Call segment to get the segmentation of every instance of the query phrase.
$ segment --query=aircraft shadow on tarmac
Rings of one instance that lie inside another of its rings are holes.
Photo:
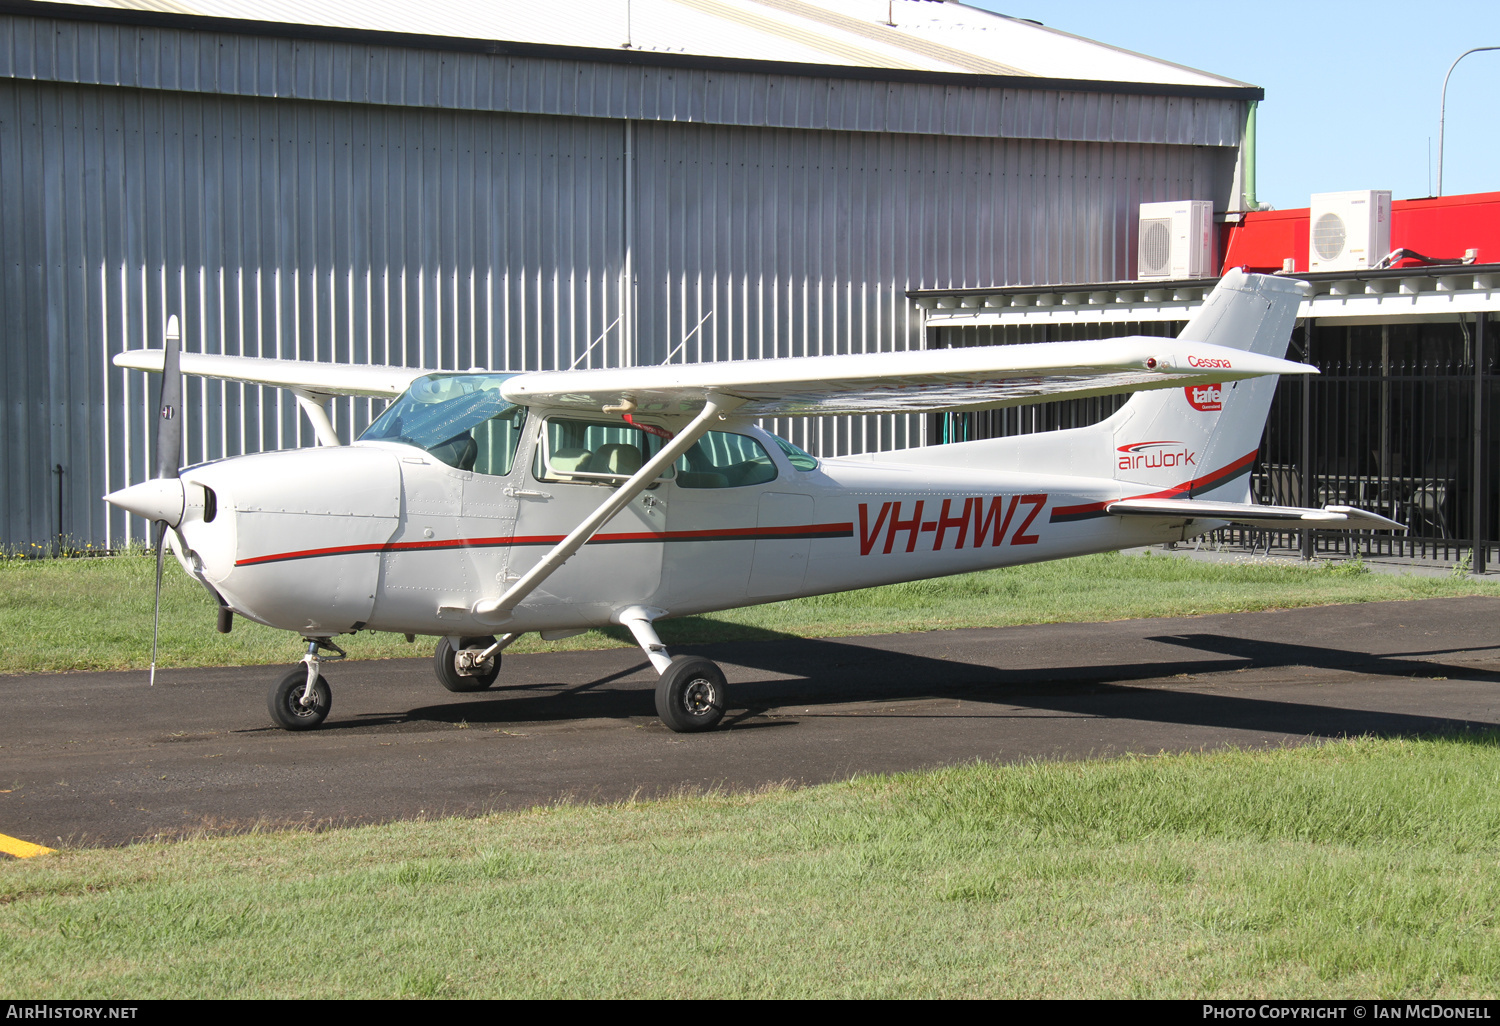
[[[905,653],[843,640],[811,640],[765,631],[763,639],[681,647],[728,665],[791,677],[750,680],[732,669],[731,712],[725,726],[744,730],[753,718],[774,709],[782,716],[929,716],[920,710],[817,711],[826,706],[938,698],[997,706],[986,718],[1035,718],[1038,712],[1324,737],[1360,735],[1411,736],[1469,730],[1500,731],[1496,722],[1255,698],[1241,694],[1195,692],[1157,686],[1132,686],[1131,681],[1222,673],[1243,668],[1314,668],[1413,680],[1414,689],[1433,679],[1500,684],[1500,675],[1466,665],[1433,660],[1451,650],[1375,655],[1361,651],[1202,634],[1151,637],[1144,639],[1203,654],[1196,657],[1104,665],[1080,665],[1041,669],[1012,669]],[[405,715],[363,718],[343,725],[354,727],[374,723],[462,722],[477,725],[606,718],[655,717],[653,692],[644,661],[594,680],[493,691],[472,700],[410,709]]]

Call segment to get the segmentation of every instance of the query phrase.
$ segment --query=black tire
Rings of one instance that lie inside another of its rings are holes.
[[[717,726],[724,716],[727,698],[727,682],[720,668],[710,660],[701,657],[679,656],[674,659],[660,678],[655,695],[656,709],[661,720],[672,731],[682,733],[707,731]]]
[[[457,651],[464,648],[487,648],[495,643],[495,637],[461,637],[457,650],[449,637],[443,637],[437,644],[434,659],[434,666],[437,678],[444,688],[451,692],[463,693],[487,690],[493,685],[499,676],[501,664],[501,655],[498,651],[491,658],[491,669],[482,674],[471,676],[458,674],[456,663]]]
[[[302,706],[300,700],[306,685],[307,672],[305,666],[300,666],[286,675],[268,696],[268,706],[273,723],[280,728],[293,731],[309,730],[317,727],[324,721],[331,707],[331,690],[325,678],[319,674],[314,685],[312,707]]]

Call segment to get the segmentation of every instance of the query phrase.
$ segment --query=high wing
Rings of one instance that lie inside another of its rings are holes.
[[[415,378],[432,372],[428,369],[271,359],[183,352],[180,356],[182,373],[287,388],[311,397],[343,395],[392,397],[402,394]],[[163,368],[164,350],[154,349],[129,351],[118,354],[112,359],[116,366],[160,373]]]
[[[1054,400],[1231,381],[1261,375],[1318,373],[1313,367],[1237,349],[1170,338],[1137,336],[1098,341],[1062,342],[627,368],[522,373],[504,383],[501,394],[514,403],[598,410],[606,407],[667,415],[696,414],[712,394],[746,400],[736,413],[756,417],[990,409]]]
[[[1233,503],[1186,499],[1126,499],[1109,503],[1104,509],[1110,515],[1176,519],[1221,520],[1241,525],[1286,530],[1312,529],[1319,530],[1406,530],[1406,526],[1380,515],[1345,505],[1328,505],[1321,509]]]
[[[745,400],[738,413],[756,417],[990,409],[1060,399],[1225,382],[1264,375],[1318,373],[1307,365],[1226,347],[1167,338],[1140,336],[1098,341],[1061,342],[626,368],[519,373],[504,384],[502,394],[516,404],[598,410],[608,407],[669,415],[697,414],[712,394]],[[286,388],[316,404],[336,395],[395,397],[430,369],[296,361],[206,354],[182,353],[182,373]],[[114,356],[116,366],[161,372],[163,350],[136,350]]]

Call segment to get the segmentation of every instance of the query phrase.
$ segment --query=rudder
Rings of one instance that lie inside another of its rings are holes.
[[[1279,377],[1265,376],[1210,386],[1191,386],[1138,393],[1099,427],[1108,429],[1114,448],[1115,478],[1140,485],[1148,493],[1241,502],[1250,500],[1249,475]],[[1236,269],[1226,273],[1178,337],[1183,341],[1195,341],[1284,358],[1306,284],[1292,279],[1248,274]]]

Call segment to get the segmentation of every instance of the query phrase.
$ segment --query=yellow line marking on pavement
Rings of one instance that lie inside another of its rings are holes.
[[[52,852],[52,849],[5,835],[0,834],[0,851],[11,855],[17,858],[29,858]]]

